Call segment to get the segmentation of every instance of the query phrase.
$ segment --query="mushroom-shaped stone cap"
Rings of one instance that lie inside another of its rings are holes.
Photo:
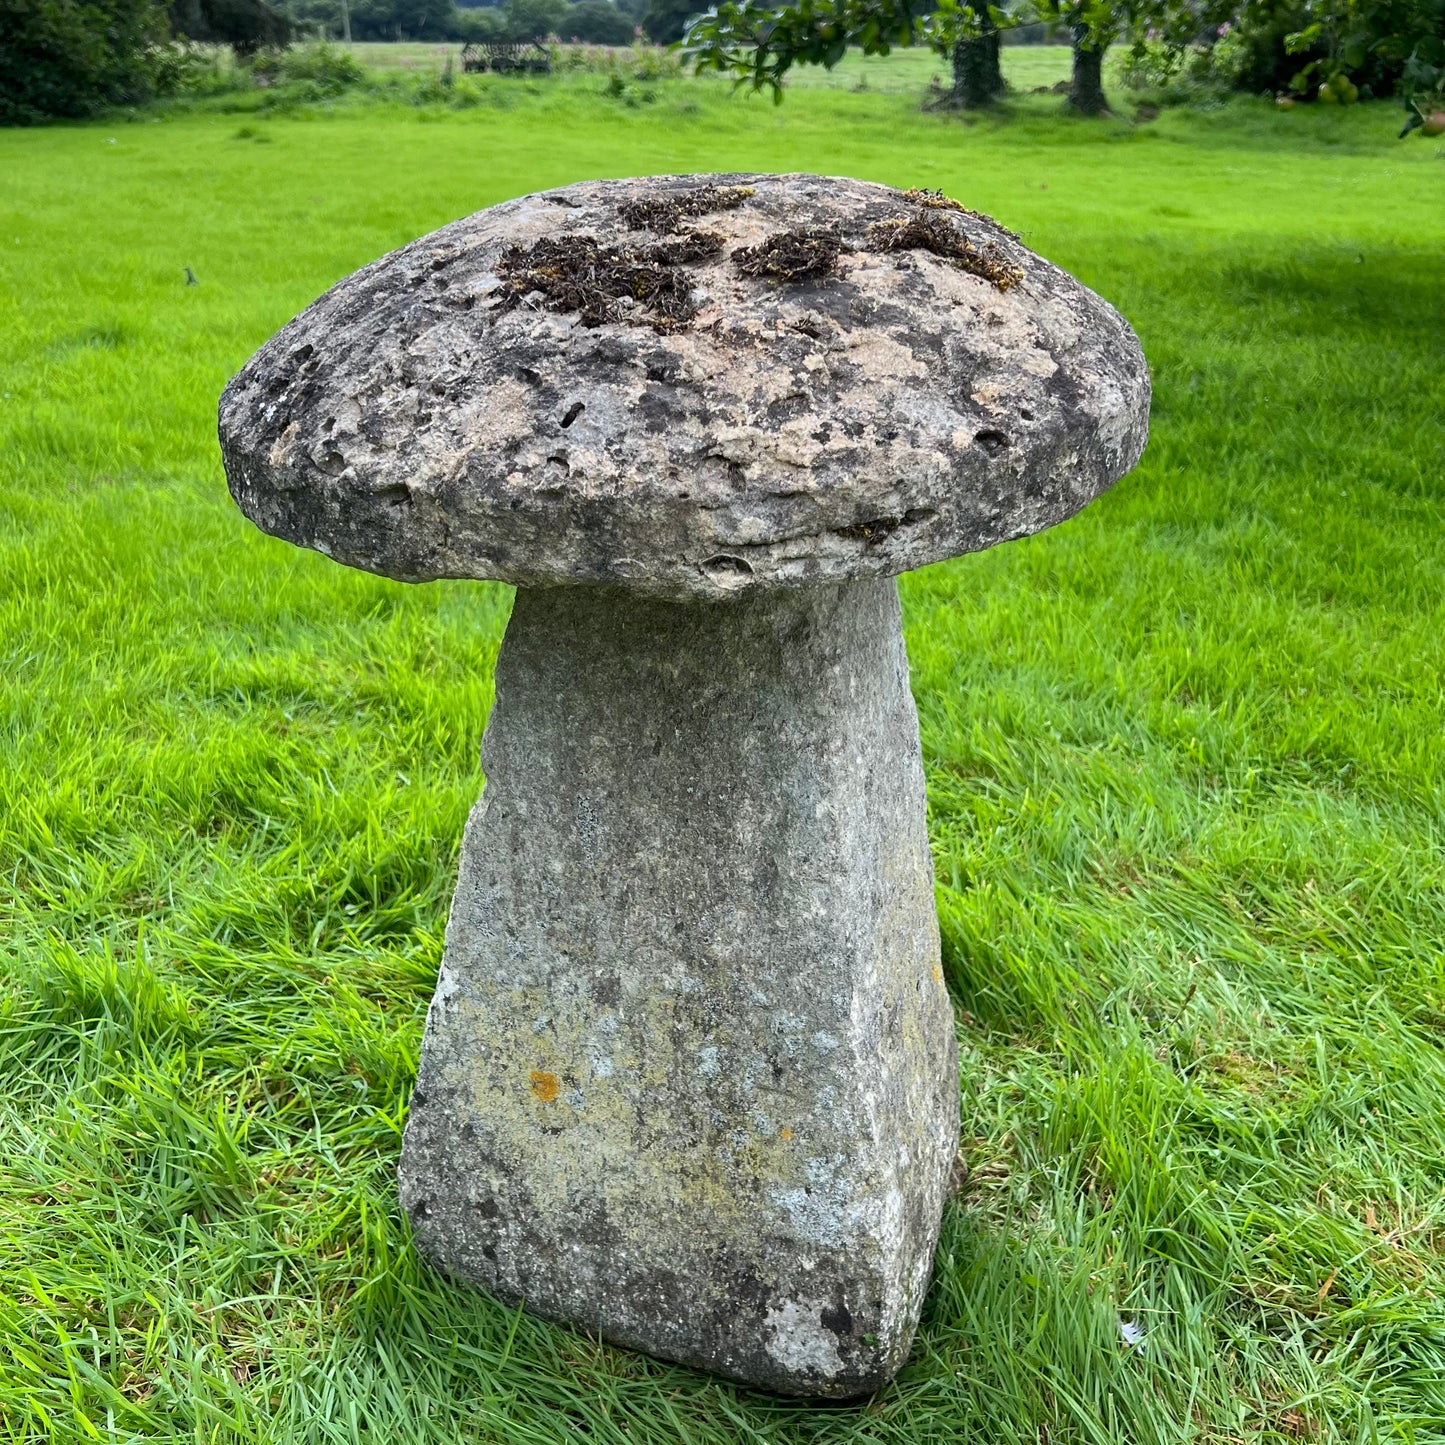
[[[225,388],[219,436],[235,501],[259,527],[354,566],[400,579],[493,578],[528,585],[611,582],[678,599],[892,574],[1037,531],[1069,517],[1136,464],[1146,441],[1150,379],[1136,336],[1111,306],[993,222],[939,195],[838,178],[739,174],[600,181],[532,195],[481,211],[391,253],[341,282],[275,335]]]

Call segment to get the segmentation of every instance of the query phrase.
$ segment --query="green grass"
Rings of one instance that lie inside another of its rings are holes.
[[[898,1443],[1445,1440],[1445,462],[1440,317],[1445,164],[1430,142],[1395,143],[1389,109],[1169,111],[1152,126],[1068,121],[1040,97],[973,124],[918,114],[914,95],[799,88],[782,107],[680,83],[631,108],[584,78],[485,89],[472,109],[341,106],[252,119],[209,113],[0,134],[0,1208],[0,1440],[71,1441]],[[759,1396],[535,1322],[431,1276],[410,1252],[392,1181],[410,1084],[509,597],[499,585],[391,585],[259,536],[227,500],[213,437],[222,382],[281,323],[340,276],[408,238],[505,196],[582,177],[711,167],[808,168],[941,188],[996,215],[1119,305],[1140,332],[1157,381],[1153,442],[1138,471],[1075,521],[1037,538],[910,576],[903,593],[927,758],[947,968],[958,1010],[968,1184],[950,1209],[919,1343],[899,1383],[865,1406],[816,1410]],[[1120,1318],[1147,1331],[1126,1349]]]

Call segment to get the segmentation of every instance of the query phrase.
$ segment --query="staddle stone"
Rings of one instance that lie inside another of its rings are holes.
[[[917,728],[892,578],[717,603],[667,604],[613,588],[521,589],[497,665],[497,696],[482,755],[489,783],[469,823],[446,953],[406,1140],[402,1196],[422,1249],[457,1275],[623,1343],[780,1389],[856,1395],[885,1381],[905,1356],[926,1282],[958,1129],[956,1048],[939,956]]]
[[[471,819],[402,1154],[401,1194],[419,1249],[451,1275],[617,1342],[788,1393],[849,1398],[877,1389],[906,1358],[925,1292],[958,1132],[957,1053],[940,963],[918,732],[899,620],[896,573],[1042,529],[1071,515],[1135,464],[1147,435],[1149,376],[1133,332],[1111,307],[990,221],[939,195],[812,176],[725,175],[588,183],[495,206],[423,238],[346,279],[273,338],[225,389],[220,434],[232,495],[263,529],[396,578],[496,577],[518,584],[482,752],[488,783]]]

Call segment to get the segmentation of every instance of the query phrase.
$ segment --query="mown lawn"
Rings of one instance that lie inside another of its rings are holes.
[[[1435,142],[1395,143],[1393,110],[1278,112],[1254,101],[1132,125],[1061,120],[1042,97],[975,124],[919,114],[913,94],[798,87],[781,108],[694,82],[613,100],[585,77],[484,88],[473,109],[358,104],[246,117],[211,112],[0,134],[0,1439],[15,1441],[748,1442],[1427,1441],[1445,1439],[1445,395],[1441,368],[1445,163]],[[1138,471],[1078,519],[1038,538],[911,576],[903,591],[927,760],[947,968],[958,1011],[967,1182],[950,1210],[922,1332],[900,1382],[867,1405],[815,1411],[594,1344],[438,1281],[411,1254],[393,1190],[400,1132],[433,974],[509,596],[500,585],[391,585],[259,536],[227,500],[213,438],[223,380],[285,319],[355,266],[453,217],[526,190],[604,174],[735,168],[826,170],[943,189],[1000,218],[1115,302],[1135,323],[1155,371],[1155,435]]]

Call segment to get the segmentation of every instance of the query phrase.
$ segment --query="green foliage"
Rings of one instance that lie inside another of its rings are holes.
[[[1008,126],[918,115],[922,53],[801,73],[776,114],[706,84],[660,85],[652,107],[609,102],[592,73],[532,83],[476,78],[477,110],[428,114],[385,104],[0,134],[0,933],[0,1435],[8,1445],[952,1445],[1434,1442],[1445,1432],[1445,1061],[1445,513],[1438,258],[1445,171],[1428,146],[1394,145],[1376,104],[1276,112],[1249,98],[1136,127],[1060,125],[1055,98],[1025,92],[1064,73],[1068,55],[1004,52],[1016,95]],[[397,1150],[477,764],[508,591],[492,584],[390,584],[259,535],[227,498],[213,433],[217,392],[257,345],[339,277],[420,233],[513,195],[600,175],[784,166],[938,188],[996,216],[1122,309],[1139,331],[1155,377],[1153,440],[1138,471],[1064,527],[903,578],[904,616],[922,727],[947,974],[957,1008],[967,1181],[949,1208],[920,1336],[901,1382],[864,1404],[814,1410],[613,1349],[441,1280],[416,1260],[395,1195]]]
[[[1212,7],[1230,0],[1205,0],[1202,5],[1182,0],[1016,0],[1001,6],[982,0],[799,0],[781,7],[766,0],[723,0],[686,27],[684,51],[698,70],[731,73],[758,89],[769,88],[779,100],[783,78],[794,65],[837,66],[851,49],[886,56],[893,48],[924,44],[954,61],[955,93],[972,105],[992,99],[997,90],[997,33],[1043,25],[1068,28],[1075,42],[1074,102],[1090,112],[1104,108],[1097,77],[1103,50],[1121,29],[1154,30],[1178,46],[1194,35]]]
[[[852,47],[869,54],[887,54],[891,47],[923,43],[954,58],[956,93],[976,104],[991,93],[981,48],[994,31],[1043,22],[1070,27],[1076,44],[1072,103],[1088,112],[1103,110],[1104,99],[1099,80],[1099,52],[1121,34],[1132,39],[1131,80],[1160,91],[1171,90],[1182,71],[1194,87],[1231,83],[1253,91],[1287,89],[1331,103],[1352,103],[1361,95],[1392,95],[1402,86],[1412,106],[1412,127],[1445,92],[1445,0],[1244,0],[1241,7],[1232,0],[1015,0],[998,7],[975,0],[941,0],[924,8],[913,0],[798,0],[781,6],[770,0],[721,0],[686,28],[686,52],[698,69],[728,72],[780,97],[782,78],[795,64],[834,67]]]
[[[658,45],[671,45],[682,40],[690,20],[701,12],[699,0],[651,0],[642,20],[643,29],[648,39]]]
[[[775,100],[781,100],[783,78],[794,65],[820,65],[831,70],[853,47],[868,55],[887,55],[893,47],[928,42],[942,53],[952,44],[955,32],[965,23],[966,11],[953,0],[934,10],[933,0],[800,0],[797,4],[778,6],[763,0],[720,0],[707,12],[684,24],[684,52],[699,72],[718,71],[744,78],[756,89],[771,88]],[[655,0],[646,27],[650,38],[663,42],[666,25],[651,20],[659,4],[677,5],[682,0]],[[677,16],[675,10],[666,11],[669,26]]]
[[[504,14],[500,6],[458,8],[454,22],[455,38],[465,41],[481,42],[507,39],[507,29]]]
[[[274,85],[278,82],[301,82],[308,86],[312,95],[317,98],[340,95],[347,90],[367,83],[369,77],[364,67],[347,51],[325,43],[295,48],[283,53],[263,56],[252,65],[252,74]]]
[[[354,38],[360,40],[442,40],[456,35],[458,31],[457,11],[454,0],[354,0],[350,7],[351,28]]]
[[[505,0],[502,11],[505,23],[505,38],[515,41],[542,41],[553,35],[561,35],[566,28],[570,6],[567,0]]]
[[[1435,60],[1425,58],[1436,51],[1422,46],[1408,60],[1402,77],[1401,88],[1404,94],[1407,119],[1400,133],[1401,138],[1419,128],[1428,136],[1445,135],[1445,102],[1445,55]]]
[[[6,0],[0,7],[0,125],[32,124],[56,117],[83,117],[107,105],[143,101],[175,84],[181,64],[169,41],[166,11],[162,0]]]
[[[583,42],[613,46],[630,45],[634,38],[635,22],[607,0],[580,0],[572,4],[561,20],[559,32],[565,39],[575,39]]]
[[[1181,104],[1218,99],[1241,86],[1241,74],[1249,52],[1238,29],[1229,29],[1210,43],[1183,46],[1171,45],[1139,35],[1125,50],[1118,67],[1119,80],[1130,89],[1145,93],[1158,103]]]
[[[229,45],[237,55],[246,56],[265,48],[277,48],[290,44],[294,28],[290,19],[266,0],[170,0],[170,17],[174,33],[194,41]]]
[[[1239,30],[1245,52],[1240,69],[1240,86],[1253,91],[1269,90],[1320,99],[1330,103],[1352,103],[1359,95],[1426,94],[1440,83],[1445,56],[1445,0],[1247,0],[1239,15]]]

